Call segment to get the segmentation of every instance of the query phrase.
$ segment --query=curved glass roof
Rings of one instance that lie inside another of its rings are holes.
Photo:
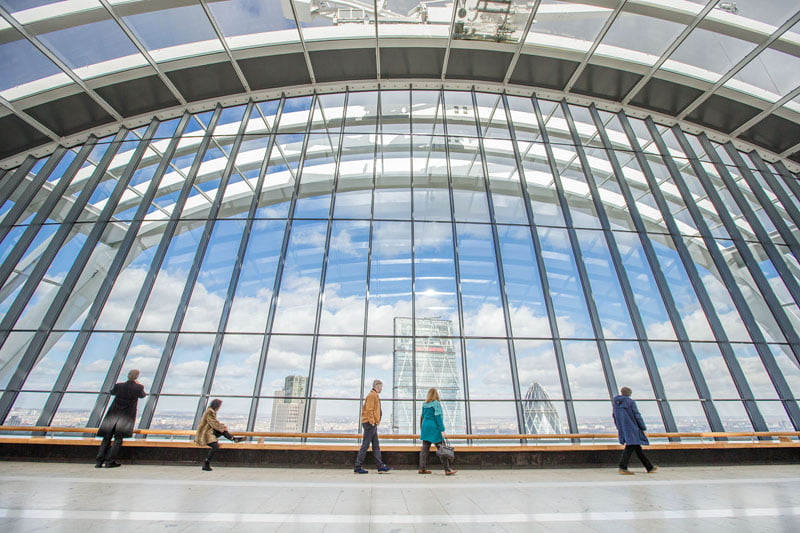
[[[687,1],[683,0],[458,0],[432,1],[398,0],[133,0],[0,0],[0,131],[0,157],[6,168],[20,162],[18,156],[36,147],[75,143],[102,126],[130,125],[163,110],[182,111],[191,105],[243,96],[260,100],[286,88],[325,92],[356,83],[418,82],[471,83],[513,93],[542,91],[571,98],[590,98],[616,108],[630,108],[698,126],[748,147],[764,148],[768,158],[800,162],[800,10],[796,0]]]

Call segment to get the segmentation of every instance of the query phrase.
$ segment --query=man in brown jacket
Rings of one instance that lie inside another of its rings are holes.
[[[371,443],[373,455],[375,459],[378,473],[384,473],[388,472],[392,469],[382,461],[377,430],[382,414],[379,396],[383,384],[381,380],[377,379],[373,381],[372,389],[366,398],[362,408],[361,421],[363,429],[363,433],[362,444],[357,456],[354,469],[354,473],[363,474],[369,473],[363,467],[363,463],[368,449]]]
[[[217,420],[217,414],[223,402],[219,399],[213,399],[201,418],[195,437],[195,442],[202,446],[208,446],[211,448],[208,453],[202,467],[203,471],[212,471],[210,463],[216,452],[219,448],[218,437],[222,436],[234,442],[240,442],[244,440],[244,437],[235,437],[229,433],[227,426]]]

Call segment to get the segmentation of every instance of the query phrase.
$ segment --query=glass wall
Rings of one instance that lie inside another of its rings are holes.
[[[217,109],[95,139],[8,171],[0,182],[0,419],[4,424],[96,427],[107,405],[111,385],[136,367],[149,394],[140,404],[138,428],[190,429],[212,397],[224,399],[227,424],[235,430],[357,433],[361,402],[375,378],[383,381],[384,432],[414,433],[428,386],[441,388],[449,433],[592,433],[613,431],[610,399],[622,385],[631,387],[651,431],[797,430],[800,426],[800,265],[798,176],[733,147],[646,120],[548,100],[467,91],[390,90],[303,96]]]

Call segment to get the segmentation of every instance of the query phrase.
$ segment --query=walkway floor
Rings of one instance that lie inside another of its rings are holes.
[[[114,469],[96,469],[91,465],[68,463],[0,462],[0,532],[63,531],[84,533],[114,531],[205,531],[268,532],[425,532],[429,531],[512,532],[638,531],[657,532],[708,531],[800,532],[800,465],[721,467],[663,467],[657,474],[647,475],[640,468],[635,476],[619,476],[614,469],[496,470],[463,470],[451,478],[439,471],[423,476],[407,469],[384,474],[355,475],[349,470],[331,470],[216,467],[211,473],[194,466],[128,465]]]

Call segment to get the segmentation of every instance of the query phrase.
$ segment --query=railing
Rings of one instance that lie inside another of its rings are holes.
[[[570,434],[447,434],[448,439],[462,447],[467,446],[477,451],[501,447],[505,449],[513,448],[572,447],[618,447],[617,433],[574,433]],[[753,446],[800,446],[800,431],[782,431],[776,432],[652,432],[647,434],[651,441],[651,447],[719,447],[748,445]],[[339,449],[356,446],[361,438],[361,434],[345,433],[252,432],[235,431],[235,435],[249,438],[242,445],[278,447],[292,447],[329,446]],[[97,428],[56,427],[50,426],[0,426],[0,443],[6,441],[39,443],[46,442],[67,444],[71,441],[94,442]],[[134,429],[134,443],[153,445],[172,443],[176,445],[193,445],[194,430]],[[386,433],[379,436],[384,441],[403,441],[397,447],[410,447],[412,443],[420,443],[419,436],[415,434],[396,434]],[[669,442],[657,442],[664,438]]]

